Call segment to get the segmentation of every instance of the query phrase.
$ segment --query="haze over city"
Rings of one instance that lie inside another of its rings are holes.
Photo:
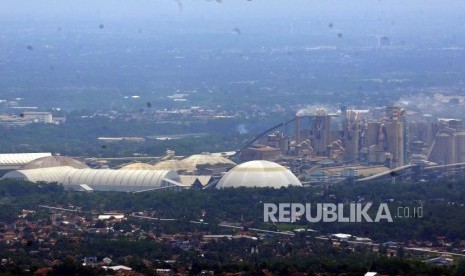
[[[465,134],[463,126],[465,106],[465,3],[458,1],[381,0],[339,1],[218,0],[64,1],[3,0],[0,4],[0,264],[0,275],[230,275],[339,275],[463,275],[465,270],[465,209]]]

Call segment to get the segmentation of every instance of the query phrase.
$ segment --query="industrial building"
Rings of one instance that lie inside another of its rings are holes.
[[[203,153],[201,154],[196,154],[188,157],[181,160],[185,168],[195,168],[196,174],[202,174],[219,175],[223,172],[227,171],[236,165],[236,163],[222,156],[209,153]]]
[[[439,119],[437,124],[435,127],[437,131],[429,151],[427,154],[428,160],[443,165],[465,162],[465,132],[462,131],[462,121],[457,119]]]
[[[42,182],[62,184],[65,188],[70,189],[84,191],[111,191],[134,192],[147,191],[161,189],[170,187],[177,188],[182,188],[183,186],[180,182],[180,177],[176,172],[164,170],[127,170],[97,169],[78,169],[67,166],[61,166],[57,167],[43,168],[11,171],[5,174],[1,179],[13,179],[34,182]]]
[[[249,160],[273,160],[278,159],[281,154],[281,149],[276,147],[271,146],[267,145],[257,144],[249,147],[245,149],[241,152],[241,156],[242,160],[246,161]]]
[[[91,169],[83,162],[73,158],[62,156],[44,156],[46,157],[37,158],[21,166],[18,170],[10,171],[3,175],[2,179],[12,179],[36,182],[56,183],[61,184],[68,189],[88,191],[118,191],[131,192],[161,189],[172,187],[178,188],[185,186],[180,183],[180,177],[176,172],[169,170],[155,170],[152,165],[144,163],[133,163],[117,170],[111,169]]]
[[[36,123],[42,123],[49,124],[53,123],[53,117],[51,113],[49,112],[28,111],[27,111],[26,111],[22,113],[21,116],[24,120],[31,121],[32,121]]]
[[[261,133],[241,149],[240,154],[241,161],[264,160],[276,162],[287,166],[306,183],[329,182],[337,182],[345,178],[377,177],[371,174],[386,176],[391,171],[413,170],[417,178],[423,167],[446,166],[451,170],[458,170],[460,164],[465,163],[465,133],[462,129],[462,120],[441,118],[434,120],[431,115],[414,112],[409,112],[396,106],[390,106],[383,109],[364,110],[350,109],[342,106],[339,112],[329,113],[322,109],[299,111],[295,117],[287,122],[281,123]]]
[[[65,121],[65,118],[54,118],[50,112],[26,111],[25,111],[20,114],[6,115],[8,114],[0,114],[0,125],[7,126],[23,126],[35,123],[44,124],[59,124]],[[25,107],[18,107],[14,109],[29,109],[31,108]]]
[[[439,169],[443,172],[450,172],[463,169],[460,164],[465,164],[465,133],[460,119],[446,118],[433,119],[430,115],[406,111],[398,107],[391,106],[370,110],[350,109],[342,106],[339,112],[330,113],[320,108],[313,111],[298,112],[294,118],[274,126],[258,135],[238,151],[239,157],[243,163],[239,165],[227,158],[235,154],[234,152],[196,154],[188,157],[176,156],[174,151],[168,149],[165,157],[155,157],[145,163],[131,163],[116,170],[101,170],[89,169],[84,162],[66,157],[52,156],[48,153],[0,155],[0,165],[6,168],[20,170],[8,173],[3,177],[22,179],[33,181],[57,182],[74,189],[95,190],[135,191],[163,188],[167,186],[201,188],[216,186],[217,188],[236,187],[269,187],[278,188],[293,185],[301,186],[316,183],[337,183],[346,179],[360,181],[370,180],[380,177],[397,177],[403,170],[408,170],[413,179],[420,179],[419,175]]]
[[[241,151],[241,160],[246,161],[260,158],[265,160],[276,161],[284,156],[311,157],[324,157],[337,163],[356,163],[360,162],[370,165],[385,165],[392,168],[400,167],[407,163],[407,154],[406,123],[403,111],[396,107],[388,107],[384,118],[377,120],[368,117],[370,110],[352,110],[342,107],[340,113],[328,114],[322,109],[317,109],[313,114],[297,115],[294,119],[275,127],[268,133],[263,133]],[[286,130],[294,122],[294,134],[289,134]],[[276,130],[280,127],[285,128],[283,132]]]
[[[256,187],[263,188],[268,187],[278,189],[283,187],[296,186],[302,186],[302,185],[295,175],[290,171],[284,167],[276,163],[263,160],[259,160],[255,161],[251,161],[243,163],[235,167],[225,174],[218,183],[216,187],[218,189],[244,187]]]
[[[173,151],[167,151],[167,155],[154,165],[138,162],[127,164],[117,169],[91,169],[85,162],[65,156],[53,156],[49,154],[8,154],[2,156],[5,164],[15,164],[14,168],[9,166],[1,179],[14,179],[35,182],[58,183],[69,189],[85,191],[112,191],[137,192],[164,189],[196,188],[201,189],[213,182],[217,182],[222,172],[226,171],[235,166],[235,163],[224,157],[224,154],[215,154],[205,153],[191,156],[180,160],[175,156]],[[183,174],[181,178],[178,172]]]
[[[39,158],[52,156],[52,154],[50,153],[3,153],[5,154],[0,154],[0,170],[5,170],[18,169],[22,166],[34,160]]]

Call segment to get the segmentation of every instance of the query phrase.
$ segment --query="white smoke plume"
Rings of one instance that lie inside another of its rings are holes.
[[[405,97],[401,97],[394,105],[405,109],[408,111],[413,111],[419,114],[429,114],[435,117],[464,118],[465,109],[465,105],[461,104],[452,106],[446,99],[441,99],[441,97],[433,94],[422,94],[424,93]],[[457,97],[463,97],[462,95]]]
[[[315,115],[320,112],[324,111],[325,113],[326,114],[331,113],[335,113],[340,109],[338,108],[333,106],[327,105],[308,105],[300,109],[296,112],[296,116],[308,116]]]
[[[237,131],[241,134],[247,134],[249,132],[244,124],[239,124],[237,127]]]

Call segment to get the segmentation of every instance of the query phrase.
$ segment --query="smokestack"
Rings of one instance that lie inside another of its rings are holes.
[[[295,136],[296,144],[299,144],[301,139],[301,123],[300,121],[301,119],[302,118],[297,115],[296,114],[295,121]]]

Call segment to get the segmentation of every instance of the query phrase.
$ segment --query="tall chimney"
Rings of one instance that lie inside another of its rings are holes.
[[[297,115],[296,114],[295,121],[295,136],[296,144],[299,144],[301,139],[301,123],[300,121],[301,119],[302,118]]]

